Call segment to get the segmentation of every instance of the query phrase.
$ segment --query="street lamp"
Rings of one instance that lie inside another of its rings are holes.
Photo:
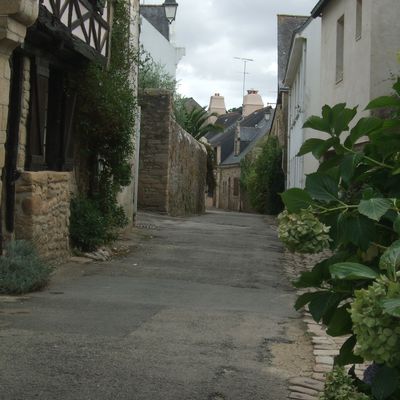
[[[170,25],[173,21],[174,21],[176,16],[178,4],[175,0],[165,0],[163,5],[165,10],[165,15]]]

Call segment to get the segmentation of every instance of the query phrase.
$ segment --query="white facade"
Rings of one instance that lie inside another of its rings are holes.
[[[374,98],[391,93],[394,80],[400,73],[400,66],[397,57],[400,47],[399,41],[400,35],[400,0],[326,0],[321,11],[321,18],[317,17],[296,34],[292,47],[284,83],[289,90],[288,145],[288,166],[287,187],[304,187],[306,175],[317,170],[318,162],[311,154],[301,157],[295,157],[303,142],[312,137],[327,138],[326,134],[312,130],[301,128],[310,115],[321,115],[321,107],[326,104],[332,106],[339,103],[346,103],[348,107],[359,106],[355,121],[364,116],[368,116],[369,112],[364,110],[367,104]]]
[[[400,66],[397,60],[397,54],[400,49],[399,39],[400,35],[400,2],[396,0],[332,0],[327,3],[322,12],[322,42],[321,83],[322,88],[321,97],[322,104],[334,105],[345,101],[350,108],[359,105],[359,117],[367,114],[362,112],[370,100],[379,96],[390,94],[393,82],[390,77],[399,74]],[[336,78],[338,51],[337,47],[338,31],[338,21],[344,16],[343,76],[342,80]],[[361,29],[357,31],[357,19]]]
[[[169,41],[149,22],[142,15],[141,23],[140,43],[143,47],[151,56],[155,62],[159,63],[165,67],[165,71],[174,78],[176,77],[176,69],[179,62],[185,54],[185,49],[180,47],[175,47],[174,44]]]
[[[305,140],[318,135],[318,133],[309,129],[302,128],[305,121],[312,115],[318,115],[321,113],[320,88],[320,83],[321,35],[321,23],[320,19],[310,19],[301,31],[295,34],[288,63],[284,84],[288,89],[288,96],[289,100],[288,111],[288,121],[287,178],[286,182],[287,188],[297,187],[304,188],[305,180],[305,175],[315,171],[318,167],[318,161],[310,155],[299,157],[296,156]]]

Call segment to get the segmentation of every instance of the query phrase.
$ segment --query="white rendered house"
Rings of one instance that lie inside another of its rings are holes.
[[[295,32],[293,39],[284,80],[284,85],[288,92],[288,107],[287,174],[287,178],[286,182],[287,188],[297,187],[304,188],[305,180],[305,175],[315,171],[318,167],[318,161],[309,154],[302,157],[296,157],[304,141],[312,137],[316,137],[318,133],[309,129],[303,129],[303,124],[310,116],[320,114],[321,107],[320,94],[320,77],[321,31],[321,23],[319,19],[310,18],[306,23]]]

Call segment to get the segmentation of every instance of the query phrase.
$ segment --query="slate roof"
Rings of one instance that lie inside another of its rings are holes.
[[[269,133],[272,123],[274,110],[269,106],[254,112],[240,121],[241,151],[240,156],[234,156],[234,145],[236,129],[236,122],[240,119],[241,115],[231,116],[229,119],[232,123],[222,132],[216,134],[212,137],[208,138],[209,143],[213,146],[221,146],[221,165],[237,164],[255,144],[259,139]],[[269,120],[265,119],[265,114],[270,114]]]
[[[278,15],[278,92],[283,86],[283,82],[285,75],[286,68],[288,60],[290,54],[290,50],[293,34],[299,28],[308,20],[309,16],[285,15]]]
[[[241,114],[240,113],[232,112],[234,113],[229,113],[221,115],[216,119],[215,125],[219,125],[223,127],[224,130],[230,126],[234,124],[241,118]],[[204,137],[210,142],[216,137],[222,133],[224,132],[216,132],[210,131],[205,134]]]
[[[155,29],[157,29],[169,42],[169,24],[167,18],[166,20],[164,5],[140,5],[140,12],[141,16],[145,18],[149,22],[152,24]]]

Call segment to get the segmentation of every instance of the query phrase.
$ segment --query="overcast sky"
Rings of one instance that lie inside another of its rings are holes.
[[[186,55],[179,64],[177,74],[179,85],[178,91],[185,96],[194,98],[200,105],[208,107],[210,96],[216,92],[224,96],[227,109],[241,106],[243,89],[243,62],[233,58],[238,57],[255,59],[247,64],[246,89],[258,89],[263,98],[265,104],[276,101],[277,74],[277,35],[276,14],[309,15],[318,0],[176,0],[179,4],[177,16],[174,28],[176,45],[186,48]],[[161,4],[164,0],[146,0],[144,4]]]

